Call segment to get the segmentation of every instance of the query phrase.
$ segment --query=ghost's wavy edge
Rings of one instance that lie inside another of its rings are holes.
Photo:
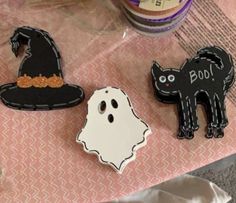
[[[122,173],[124,169],[127,164],[135,159],[137,150],[141,148],[146,145],[147,136],[150,134],[151,134],[151,132],[150,128],[147,128],[143,133],[143,137],[142,141],[141,141],[134,145],[133,146],[131,152],[132,150],[132,154],[128,157],[123,160],[118,167],[112,162],[107,161],[103,160],[102,155],[100,155],[99,151],[95,150],[89,150],[85,142],[78,139],[77,142],[83,145],[84,152],[85,151],[89,153],[97,155],[98,158],[101,163],[112,166],[117,172],[121,174]]]
[[[134,160],[135,160],[136,155],[136,151],[146,145],[147,137],[147,136],[151,134],[152,132],[149,126],[141,119],[137,116],[129,99],[127,94],[122,90],[119,88],[115,87],[111,87],[109,88],[114,88],[119,90],[125,95],[132,112],[135,117],[139,120],[146,126],[146,130],[143,133],[143,137],[142,141],[138,142],[137,144],[133,145],[132,150],[132,154],[128,157],[126,157],[120,164],[118,168],[114,163],[107,161],[103,160],[102,155],[100,155],[99,151],[95,150],[89,150],[85,142],[79,139],[79,136],[82,132],[87,122],[87,117],[84,126],[81,131],[77,134],[76,141],[78,143],[82,144],[83,146],[84,152],[85,150],[88,154],[89,153],[97,155],[98,158],[101,163],[111,166],[113,168],[120,174],[122,173],[126,165],[130,162]],[[97,89],[99,90],[108,88],[110,87],[106,87],[104,88]]]

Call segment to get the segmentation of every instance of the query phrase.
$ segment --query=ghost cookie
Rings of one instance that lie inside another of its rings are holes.
[[[100,162],[112,166],[118,173],[122,173],[123,170],[129,162],[135,159],[135,154],[137,150],[146,144],[146,138],[151,132],[149,126],[136,115],[128,97],[122,90],[112,87],[108,87],[98,90],[96,90],[88,102],[88,111],[85,126],[77,136],[77,142],[83,144],[84,150],[89,153],[96,153]]]

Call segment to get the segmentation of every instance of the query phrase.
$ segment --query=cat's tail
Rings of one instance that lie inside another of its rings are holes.
[[[232,70],[226,78],[225,81],[225,86],[226,84],[225,89],[228,90],[232,85],[233,87],[233,85],[235,81],[235,74],[234,67]]]
[[[221,48],[216,46],[210,46],[212,47],[207,47],[200,50],[199,50],[197,54],[199,58],[203,58],[210,61],[215,64],[217,68],[221,70],[221,74],[224,75],[226,84],[226,89],[228,89],[233,85],[234,81],[234,74],[235,76],[234,69],[234,65],[233,60],[231,55]]]

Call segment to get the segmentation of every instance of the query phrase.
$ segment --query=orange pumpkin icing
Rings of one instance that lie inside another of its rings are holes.
[[[32,86],[38,88],[44,88],[48,86],[48,87],[55,88],[59,88],[63,86],[64,84],[64,82],[62,78],[53,74],[53,76],[48,78],[40,74],[39,76],[33,78],[24,74],[24,76],[22,76],[18,77],[17,82],[17,86],[21,88],[28,88]]]
[[[54,74],[52,77],[48,78],[47,83],[49,87],[54,88],[58,88],[62,86],[63,86],[64,82],[62,78],[57,76]]]
[[[24,76],[21,76],[17,78],[17,86],[23,88],[28,88],[32,86],[32,78],[31,77],[26,75],[25,73]]]
[[[37,88],[42,88],[47,87],[47,78],[43,76],[39,75],[39,76],[32,78],[32,85]]]

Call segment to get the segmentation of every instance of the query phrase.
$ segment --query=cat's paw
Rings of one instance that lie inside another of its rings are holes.
[[[190,139],[189,140],[194,138],[194,132],[192,131],[188,131],[187,135],[185,137],[186,139]]]
[[[222,128],[217,128],[217,129],[214,135],[215,138],[223,138],[224,136],[224,129]]]
[[[215,132],[213,131],[215,131],[213,127],[208,127],[207,130],[207,134],[204,136],[209,139],[210,139],[214,137]]]
[[[178,139],[185,139],[186,131],[182,125],[179,130],[179,132],[177,136]]]
[[[225,128],[228,124],[228,119],[224,119],[224,121],[223,119],[220,125],[221,128]]]
[[[194,124],[196,125],[193,125],[192,129],[193,131],[197,131],[199,129],[199,125],[198,124]]]
[[[186,128],[182,126],[181,128],[180,126],[180,130],[178,135],[178,139],[193,139],[194,137],[194,131],[191,129]]]
[[[177,138],[181,140],[185,138],[185,135],[181,132],[183,131],[180,131],[177,136]]]

